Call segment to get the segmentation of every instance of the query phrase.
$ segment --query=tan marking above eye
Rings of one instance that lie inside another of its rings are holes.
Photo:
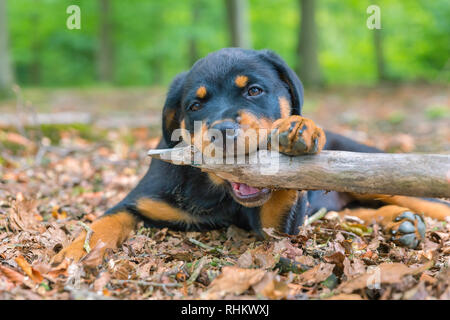
[[[196,96],[201,99],[202,99],[206,96],[207,92],[207,91],[205,86],[201,86],[197,89],[196,94]]]
[[[235,79],[235,84],[240,88],[242,88],[246,86],[248,82],[248,80],[249,80],[247,76],[242,75],[238,75]]]

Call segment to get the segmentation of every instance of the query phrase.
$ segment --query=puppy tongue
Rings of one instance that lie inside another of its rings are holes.
[[[232,182],[232,184],[233,190],[239,192],[239,194],[246,196],[260,192],[260,189],[252,187],[242,183],[238,183]]]

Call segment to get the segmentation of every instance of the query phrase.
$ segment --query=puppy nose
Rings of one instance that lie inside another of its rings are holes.
[[[239,126],[240,125],[235,122],[229,121],[225,121],[217,124],[212,127],[212,129],[214,129],[218,130],[222,133],[223,141],[231,141],[229,142],[236,140],[239,133]],[[212,139],[213,143],[214,139]]]

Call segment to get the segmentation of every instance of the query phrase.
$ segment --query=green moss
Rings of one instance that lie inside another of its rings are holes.
[[[81,195],[86,192],[86,189],[84,187],[80,186],[75,186],[72,190],[72,192],[71,192],[73,196],[77,196]]]
[[[449,118],[450,116],[450,108],[446,106],[442,105],[434,105],[425,109],[425,115],[426,115],[428,119],[433,120],[438,119]]]
[[[98,128],[94,128],[93,126],[85,124],[77,123],[72,124],[44,124],[40,126],[41,131],[45,137],[49,138],[52,144],[58,144],[61,139],[61,132],[74,131],[82,138],[89,141],[95,141],[104,140],[106,137],[106,131]],[[36,129],[35,127],[31,127],[27,129]]]
[[[3,148],[10,151],[12,154],[16,155],[20,153],[25,151],[26,148],[23,145],[12,142],[7,140],[3,140],[1,136],[0,137],[0,143],[1,143]],[[0,164],[2,163],[0,160]]]
[[[132,134],[129,132],[123,135],[122,136],[122,141],[127,144],[130,145],[134,145],[136,142],[136,137]]]
[[[395,124],[393,125],[402,123],[405,119],[406,118],[405,114],[401,111],[393,111],[388,117],[388,119],[389,123],[393,124]]]

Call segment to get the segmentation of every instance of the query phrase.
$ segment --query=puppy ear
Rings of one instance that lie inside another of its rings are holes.
[[[300,80],[294,71],[286,64],[282,58],[275,53],[269,50],[261,50],[259,52],[262,59],[271,64],[277,71],[282,81],[284,81],[287,85],[291,96],[292,108],[292,115],[301,115],[301,111],[303,103],[303,86]]]
[[[172,147],[176,145],[177,141],[171,141],[171,137],[174,130],[180,128],[181,105],[181,101],[184,85],[185,80],[187,72],[185,72],[177,75],[172,82],[170,86],[164,106],[163,110],[162,121],[162,125],[163,137],[168,146]]]

